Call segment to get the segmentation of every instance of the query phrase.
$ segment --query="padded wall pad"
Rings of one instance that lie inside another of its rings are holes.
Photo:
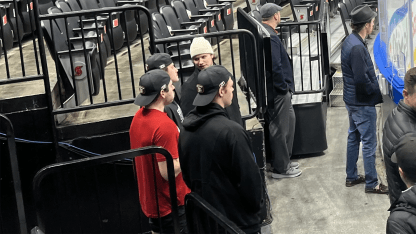
[[[317,153],[322,152],[328,148],[327,144],[326,131],[326,103],[317,102],[319,103],[310,103],[297,105],[293,105],[296,117],[296,122],[294,142],[293,148],[292,155],[299,155]]]

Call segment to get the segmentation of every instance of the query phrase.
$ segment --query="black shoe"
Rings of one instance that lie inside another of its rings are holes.
[[[378,188],[365,188],[365,193],[369,193],[382,194],[388,194],[388,187],[380,183]]]
[[[358,184],[365,182],[365,177],[362,175],[358,175],[358,178],[356,180],[350,181],[346,181],[346,187],[351,187]]]

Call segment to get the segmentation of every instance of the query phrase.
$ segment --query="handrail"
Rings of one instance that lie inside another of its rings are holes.
[[[19,223],[20,233],[27,234],[27,226],[23,198],[21,186],[21,182],[18,162],[16,150],[14,130],[11,121],[4,115],[0,113],[0,124],[4,124],[6,128],[6,134],[10,159],[12,175],[17,207],[17,211],[19,219]]]
[[[233,30],[229,30],[222,32],[214,32],[203,34],[203,37],[207,38],[229,36],[236,35],[245,35],[249,36],[253,44],[254,54],[257,54],[256,40],[254,36],[250,31],[243,29],[237,29]],[[167,38],[160,39],[156,39],[150,44],[154,46],[157,44],[173,43],[177,43],[181,41],[190,40],[196,37],[202,37],[198,34],[196,35],[183,35],[175,36]],[[255,98],[257,106],[260,106],[260,102],[259,91],[260,88],[259,77],[256,77],[256,85],[255,90],[256,88]],[[253,113],[241,117],[244,121],[255,117],[259,114],[259,108],[256,108]],[[258,57],[254,56],[255,63],[254,68],[254,75],[258,76]]]
[[[117,152],[95,157],[85,158],[66,162],[53,164],[45,167],[38,171],[34,177],[32,184],[35,198],[35,204],[38,221],[38,225],[41,230],[45,230],[40,214],[39,210],[41,203],[40,185],[44,177],[53,173],[66,171],[76,169],[90,167],[129,158],[129,159],[145,155],[158,153],[164,156],[166,160],[168,172],[169,190],[170,194],[174,226],[175,233],[179,233],[178,211],[176,186],[173,160],[171,154],[165,149],[159,146],[150,146],[141,148]]]

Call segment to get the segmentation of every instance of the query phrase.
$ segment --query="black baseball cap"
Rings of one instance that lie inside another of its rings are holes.
[[[201,71],[198,75],[197,80],[198,82],[196,87],[198,93],[194,100],[193,105],[196,106],[205,106],[212,102],[215,96],[218,92],[220,87],[224,86],[232,76],[230,72],[224,67],[220,65],[213,65]]]
[[[146,71],[148,71],[156,69],[163,69],[166,67],[167,67],[173,63],[173,62],[169,54],[163,53],[156,53],[152,55],[146,60]]]
[[[140,78],[139,85],[139,95],[135,98],[134,104],[141,106],[146,106],[150,104],[156,97],[156,96],[160,94],[160,91],[166,89],[168,86],[170,81],[170,77],[167,72],[157,69],[156,70],[152,70],[146,73]]]
[[[371,9],[368,5],[364,4],[365,5],[360,5],[356,7],[352,10],[350,14],[351,16],[351,23],[354,24],[366,23],[368,22],[377,16],[377,13],[372,10]]]
[[[400,138],[398,143],[395,148],[395,151],[391,158],[392,162],[397,163],[400,168],[402,169],[405,174],[410,175],[416,176],[416,132],[412,132],[405,135]]]

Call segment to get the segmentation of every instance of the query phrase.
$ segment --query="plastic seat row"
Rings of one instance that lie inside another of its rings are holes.
[[[126,10],[96,15],[90,14],[82,16],[77,16],[44,20],[41,23],[44,34],[45,41],[55,62],[60,79],[61,85],[60,95],[64,103],[69,99],[73,99],[72,102],[76,105],[81,105],[84,101],[100,93],[101,81],[104,77],[107,58],[114,54],[126,44],[132,43],[140,34],[144,34],[148,29],[147,17],[144,12],[131,10]],[[90,0],[58,0],[55,2],[49,1],[39,5],[39,12],[45,14],[56,14],[70,12],[77,12],[83,10],[91,10],[109,7],[115,7],[125,4],[138,4],[143,5],[143,1]]]
[[[159,0],[149,4],[149,9],[152,14],[154,33],[156,39],[161,39],[173,36],[195,34],[202,34],[210,32],[218,32],[231,29],[234,27],[232,4],[235,0],[218,0],[171,0],[167,1]],[[178,44],[174,43],[165,45],[160,44],[156,45],[157,51],[152,51],[152,53],[167,53],[171,55],[176,67],[186,74],[194,69],[194,66],[190,54],[190,47],[191,41],[183,41]],[[213,38],[210,44],[217,44],[217,39]]]
[[[33,8],[33,0],[1,0],[0,3],[1,29],[0,33],[1,47],[1,54],[5,53],[12,48],[14,43],[21,42],[22,38],[27,35],[31,34],[36,28],[36,24],[34,19]]]
[[[346,35],[349,35],[352,31],[351,27],[350,26],[351,18],[350,14],[353,9],[357,6],[364,4],[368,4],[373,10],[377,12],[377,9],[378,5],[377,1],[373,1],[355,0],[341,0],[343,1],[338,3],[338,10],[340,13],[343,25]],[[376,16],[375,27],[377,27],[378,21],[377,17]]]

